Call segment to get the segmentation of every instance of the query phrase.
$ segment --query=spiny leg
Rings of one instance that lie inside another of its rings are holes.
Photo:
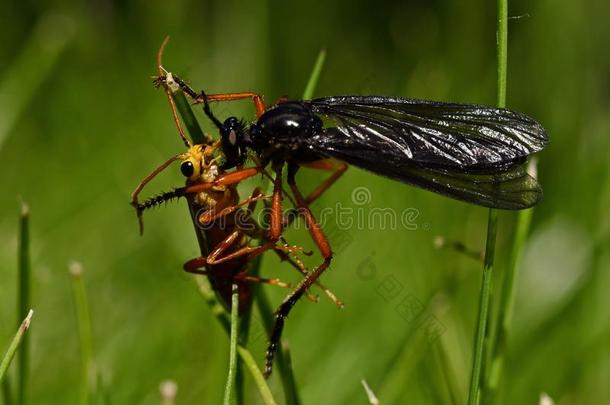
[[[306,167],[314,169],[329,171],[333,172],[329,178],[324,181],[311,193],[304,200],[309,204],[316,200],[320,195],[339,179],[339,178],[347,169],[347,164],[340,162],[336,162],[326,159],[325,160],[315,161],[306,165]],[[282,261],[287,261],[300,271],[304,276],[308,276],[311,272],[301,262],[300,264],[289,255],[278,250],[274,250]],[[329,298],[339,309],[343,308],[344,304],[331,290],[318,281],[314,282]],[[282,229],[287,228],[294,220],[297,216],[289,214],[283,218]],[[275,179],[264,170],[263,174],[275,183]],[[284,194],[289,198],[294,206],[298,204],[291,198],[290,194]],[[266,208],[271,208],[271,204],[267,201],[265,201]]]
[[[241,229],[249,236],[255,238],[262,239],[266,237],[265,230],[256,221],[251,218],[258,201],[254,199],[256,196],[261,195],[261,187],[256,187],[251,196],[252,200],[244,217],[244,220],[248,222],[248,228]],[[281,261],[286,261],[295,269],[305,276],[309,275],[309,271],[304,264],[298,257],[280,249],[274,249],[274,251]],[[317,281],[316,285],[323,290],[330,299],[339,307],[343,307],[343,303],[326,287]],[[307,292],[306,295],[309,300],[313,302],[318,302],[317,296]],[[286,241],[282,238],[280,239],[287,245]]]
[[[270,337],[270,341],[267,349],[264,374],[267,378],[271,373],[273,360],[278,347],[286,318],[290,311],[306,291],[320,276],[330,265],[332,258],[332,251],[325,235],[311,212],[305,199],[296,185],[295,176],[299,166],[291,164],[288,167],[288,183],[297,201],[297,206],[304,218],[311,236],[318,248],[324,260],[318,267],[299,283],[295,289],[286,297],[275,312],[275,323]]]

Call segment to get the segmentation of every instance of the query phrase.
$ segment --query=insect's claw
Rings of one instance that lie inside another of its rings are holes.
[[[143,235],[144,227],[143,219],[142,215],[142,211],[141,211],[138,206],[137,215],[139,227],[139,232],[141,236]]]

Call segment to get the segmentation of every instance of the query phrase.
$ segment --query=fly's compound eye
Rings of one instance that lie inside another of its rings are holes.
[[[190,160],[187,160],[181,163],[180,168],[181,172],[185,177],[189,178],[192,177],[195,171],[195,168],[193,164]]]

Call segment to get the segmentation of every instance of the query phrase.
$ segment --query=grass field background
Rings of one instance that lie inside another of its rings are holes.
[[[27,3],[9,0],[2,5],[0,35],[0,347],[3,352],[16,328],[18,216],[22,199],[31,211],[32,306],[36,312],[30,332],[31,368],[27,395],[29,404],[76,404],[79,381],[78,339],[68,262],[81,261],[90,305],[97,381],[95,400],[114,404],[159,403],[158,384],[168,378],[178,382],[178,404],[220,403],[228,365],[228,339],[201,298],[191,277],[180,270],[183,262],[199,254],[184,200],[146,214],[144,237],[140,237],[128,196],[141,178],[170,156],[183,151],[162,92],[153,88],[150,77],[155,74],[155,53],[166,34],[172,36],[165,55],[165,66],[209,93],[256,90],[270,102],[281,96],[300,97],[320,48],[328,53],[315,95],[376,94],[489,104],[495,104],[496,2],[476,1],[299,2],[182,1],[178,2],[60,1]],[[519,269],[514,319],[498,403],[536,403],[543,391],[563,405],[610,402],[610,294],[610,156],[610,60],[606,2],[510,1],[507,106],[537,118],[547,129],[552,143],[538,157],[538,174],[546,196],[534,210],[530,236]],[[455,251],[434,249],[437,235],[483,250],[488,210],[451,200],[352,168],[313,208],[319,215],[326,207],[351,209],[352,226],[343,229],[330,216],[326,229],[338,253],[323,280],[347,305],[340,312],[323,296],[318,304],[301,301],[288,320],[285,335],[291,349],[296,378],[304,404],[367,404],[360,380],[364,378],[384,404],[464,403],[467,397],[482,264]],[[513,238],[515,213],[500,212],[495,278],[507,268]],[[358,226],[358,219],[381,209],[409,213],[409,226]],[[295,281],[295,273],[270,255],[263,260],[263,274]],[[218,116],[254,117],[251,105],[246,102],[215,106]],[[151,195],[184,182],[176,166],[149,188]],[[302,227],[288,233],[289,242],[314,247]],[[304,190],[311,190],[321,178],[305,169],[298,176]],[[266,339],[252,339],[249,349],[262,365]],[[255,386],[247,379],[245,403],[261,403]],[[269,382],[277,400],[283,401],[277,372]],[[286,291],[265,287],[275,306]],[[214,131],[200,114],[205,129]]]

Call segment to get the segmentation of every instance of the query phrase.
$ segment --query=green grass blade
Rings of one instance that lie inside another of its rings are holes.
[[[319,53],[316,60],[312,71],[304,91],[303,95],[303,99],[307,100],[312,98],[319,79],[320,74],[324,64],[326,57],[326,52],[323,48]]]
[[[72,285],[79,337],[80,355],[80,375],[79,398],[79,404],[84,405],[89,404],[89,393],[90,373],[92,358],[92,338],[90,316],[86,291],[82,276],[83,270],[82,265],[77,262],[72,262],[69,267],[69,271],[72,277]]]
[[[236,356],[239,330],[239,320],[238,311],[239,303],[238,286],[234,283],[232,286],[231,313],[230,344],[229,370],[226,384],[223,403],[225,405],[231,405],[235,403],[235,389],[234,391],[237,365],[237,354]]]
[[[515,295],[515,286],[517,277],[518,267],[521,261],[524,249],[528,236],[533,213],[533,209],[527,209],[519,212],[517,216],[516,230],[509,265],[503,278],[501,293],[499,299],[499,309],[496,326],[492,339],[490,350],[490,371],[484,389],[484,397],[486,403],[491,403],[499,386],[507,348],[507,341],[510,330],[514,305]],[[535,172],[535,160],[531,160],[528,172],[532,173]]]
[[[30,268],[29,243],[29,207],[23,202],[21,206],[19,233],[18,264],[18,289],[19,293],[17,306],[18,310],[18,315],[17,319],[21,320],[26,317],[31,307],[30,298],[31,283]],[[17,390],[16,403],[21,405],[26,403],[27,384],[29,368],[29,338],[26,334],[21,343],[21,348],[18,355],[18,367]]]
[[[210,308],[211,311],[221,325],[225,332],[230,333],[230,320],[221,304],[218,301],[212,289],[207,280],[204,276],[195,276],[195,281],[198,287],[198,290],[201,295]]]
[[[33,310],[30,309],[27,315],[20,325],[13,339],[10,344],[8,349],[1,362],[0,363],[0,382],[2,382],[8,368],[9,367],[14,356],[21,343],[26,332],[29,327],[33,314]]]
[[[198,122],[187,99],[182,90],[172,91],[172,96],[175,102],[177,109],[194,144],[210,143],[210,139],[205,135]]]
[[[10,133],[31,100],[44,80],[49,77],[60,55],[69,43],[74,34],[74,21],[64,16],[49,15],[42,17],[23,46],[20,54],[3,74],[3,79],[0,83],[0,110],[1,114],[0,125],[0,151],[5,140]]]
[[[508,0],[497,0],[498,18],[497,45],[497,106],[504,108],[506,105],[507,79],[507,54],[508,32]]]
[[[13,403],[11,388],[11,386],[9,380],[8,375],[4,377],[1,382],[2,386],[1,385],[2,393],[3,405],[12,405]]]
[[[479,403],[479,398],[484,355],[485,339],[489,322],[489,312],[490,299],[492,291],[492,281],[493,265],[495,253],[495,247],[497,228],[497,211],[490,208],[488,216],[487,234],[485,256],[481,285],[479,300],[479,310],[477,322],[473,358],[468,404],[473,405]]]
[[[241,345],[237,345],[237,353],[252,376],[263,400],[266,405],[274,405],[276,403],[264,377],[252,355],[246,348]],[[200,276],[196,276],[200,294],[204,297],[205,301],[210,307],[213,313],[227,334],[230,334],[230,322],[223,308],[217,301],[213,292],[204,277]]]
[[[482,376],[483,362],[485,358],[484,351],[486,345],[487,327],[490,313],[489,308],[492,291],[492,278],[497,228],[497,213],[495,209],[489,209],[485,255],[479,302],[479,311],[476,330],[471,378],[468,401],[469,405],[479,404],[482,385]],[[505,107],[506,103],[507,41],[508,0],[497,0],[498,14],[497,53],[497,107]]]
[[[277,405],[276,401],[275,401],[267,383],[263,375],[250,352],[242,346],[238,346],[237,349],[239,355],[246,367],[250,372],[265,404],[268,405]]]

